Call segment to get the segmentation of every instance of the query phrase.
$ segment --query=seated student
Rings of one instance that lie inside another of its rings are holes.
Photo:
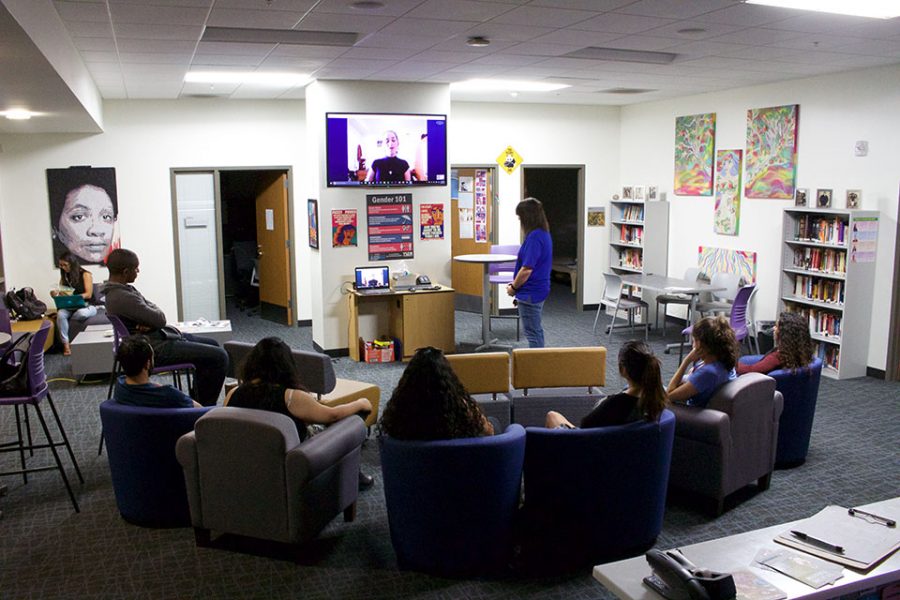
[[[132,285],[140,271],[138,257],[133,251],[119,248],[112,251],[107,260],[109,278],[104,288],[107,313],[119,317],[132,333],[146,334],[154,349],[156,360],[161,364],[192,363],[196,368],[195,382],[197,400],[205,406],[215,405],[224,382],[228,359],[227,353],[212,339],[182,333],[173,327],[167,326],[166,314],[157,306],[148,300]]]
[[[747,364],[737,363],[736,370],[739,375],[751,372],[767,373],[779,369],[788,369],[795,370],[807,366],[812,362],[815,351],[815,345],[811,338],[807,319],[798,313],[782,312],[775,325],[774,332],[775,347],[755,363]]]
[[[684,359],[669,383],[667,390],[670,401],[704,408],[718,389],[727,382],[736,378],[735,367],[739,353],[739,347],[729,321],[724,316],[703,318],[694,325],[692,332],[692,349]]]
[[[307,425],[328,425],[350,415],[359,414],[364,418],[372,411],[370,400],[364,398],[345,404],[332,407],[320,403],[315,396],[304,389],[290,350],[286,343],[277,337],[268,337],[259,341],[247,356],[241,368],[241,384],[227,393],[225,401],[227,406],[264,410],[286,415],[294,421],[300,440],[307,439]],[[368,488],[374,481],[372,476],[360,473],[359,482],[360,488]]]
[[[662,385],[660,362],[648,345],[641,341],[628,341],[621,348],[618,355],[618,366],[620,375],[625,379],[628,385],[625,391],[605,398],[587,415],[581,421],[580,428],[594,428],[625,424],[640,420],[657,421],[667,402],[666,393]],[[547,415],[545,424],[547,428],[561,428],[575,429],[574,425],[558,412],[550,411]]]
[[[188,408],[201,406],[181,391],[170,385],[161,385],[150,381],[150,372],[154,365],[154,350],[148,339],[142,335],[133,335],[123,340],[118,349],[116,356],[125,374],[118,377],[114,390],[113,399],[120,404],[159,408]]]
[[[380,422],[380,430],[393,438],[404,440],[442,440],[493,435],[494,429],[476,402],[467,392],[441,351],[433,347],[425,347],[417,350],[401,377],[385,410]]]

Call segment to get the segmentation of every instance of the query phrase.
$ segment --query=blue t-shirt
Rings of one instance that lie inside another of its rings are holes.
[[[709,364],[703,364],[688,375],[685,379],[686,382],[690,382],[696,389],[697,393],[686,401],[686,404],[690,406],[705,407],[718,389],[727,382],[736,378],[736,374],[735,369],[726,369],[723,364],[717,361]]]
[[[516,297],[524,302],[537,303],[544,301],[550,292],[550,277],[553,253],[552,248],[552,240],[549,231],[538,228],[528,233],[518,253],[515,268],[516,275],[523,266],[531,268],[532,272],[529,278],[516,293]]]
[[[125,383],[125,376],[119,376],[115,388],[113,397],[116,402],[126,405],[156,408],[193,408],[193,402],[191,398],[179,390],[169,385],[159,385],[152,383],[133,385]]]

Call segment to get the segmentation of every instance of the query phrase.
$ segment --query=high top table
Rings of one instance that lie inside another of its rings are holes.
[[[496,344],[497,339],[491,339],[490,334],[490,295],[491,285],[489,279],[489,265],[493,263],[498,263],[513,262],[517,260],[517,256],[508,254],[468,254],[452,257],[459,262],[483,264],[483,270],[482,319],[482,344],[474,349],[476,352],[493,347],[507,347]]]

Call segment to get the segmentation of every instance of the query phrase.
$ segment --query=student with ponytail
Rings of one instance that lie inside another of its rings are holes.
[[[667,405],[667,396],[662,384],[660,362],[648,345],[641,341],[628,341],[622,347],[618,356],[618,366],[620,375],[625,379],[628,385],[625,391],[605,398],[587,415],[581,421],[581,428],[593,428],[624,424],[640,420],[656,421]],[[546,417],[546,428],[576,428],[564,416],[552,410]]]

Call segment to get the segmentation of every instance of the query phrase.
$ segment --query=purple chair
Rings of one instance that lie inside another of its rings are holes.
[[[514,280],[515,260],[510,262],[494,263],[489,263],[488,267],[489,279],[491,285],[504,286]],[[517,255],[521,245],[492,245],[489,250],[490,254],[504,254]],[[520,322],[518,313],[507,315],[500,315],[498,310],[496,315],[492,314],[489,319],[515,319],[516,323],[516,340],[520,340]]]
[[[75,511],[80,512],[78,504],[61,461],[57,448],[61,446],[65,447],[80,482],[84,482],[79,466],[72,450],[65,430],[51,397],[44,367],[43,348],[49,334],[50,322],[45,320],[40,329],[31,337],[29,345],[22,359],[27,361],[28,387],[27,395],[11,397],[0,397],[0,406],[13,406],[16,412],[17,434],[17,441],[3,445],[0,452],[18,452],[22,469],[10,471],[3,471],[0,475],[22,475],[24,483],[28,482],[28,473],[49,470],[58,470],[65,486]],[[29,438],[27,443],[23,440],[19,409],[20,405],[25,412],[31,405],[37,414],[47,442],[35,445]],[[29,451],[33,455],[33,450],[49,448],[53,454],[55,465],[28,468],[26,464],[25,451]],[[53,438],[41,407],[41,401],[46,397],[62,441]]]
[[[12,333],[11,322],[8,309],[0,307],[0,332],[9,334],[12,339]],[[0,344],[0,354],[6,350],[12,342],[11,339],[8,343]]]
[[[736,339],[740,343],[746,339],[750,347],[749,331],[747,320],[747,315],[750,299],[756,288],[756,284],[750,284],[739,289],[731,308],[730,319],[730,324],[735,334]],[[682,360],[684,347],[685,338],[690,338],[693,329],[690,325],[682,331],[682,340],[679,349],[679,362]]]

